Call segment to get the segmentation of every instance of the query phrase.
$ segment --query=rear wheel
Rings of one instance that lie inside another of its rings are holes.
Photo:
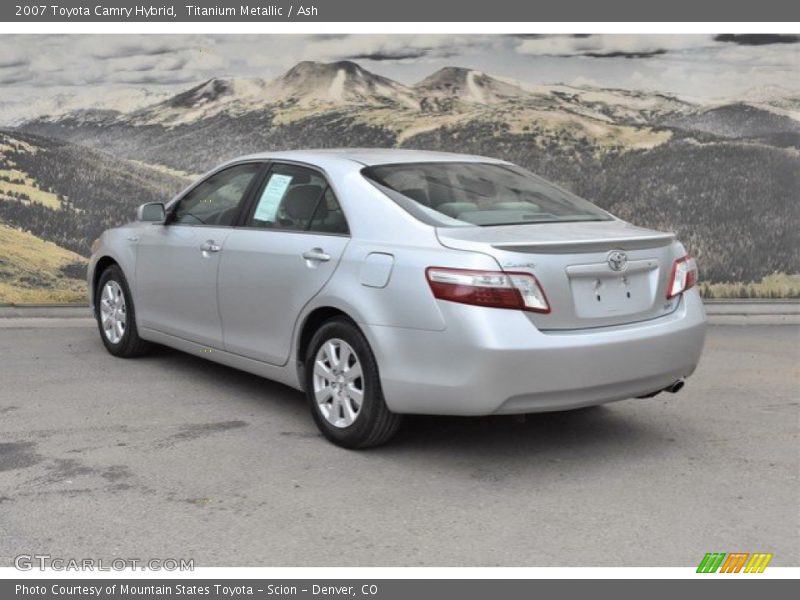
[[[120,268],[116,265],[110,265],[101,275],[95,290],[95,314],[102,341],[109,352],[118,357],[129,358],[145,354],[150,348],[150,344],[140,338],[136,327],[135,312],[128,284]]]
[[[312,338],[305,359],[305,380],[306,392],[315,422],[325,437],[335,444],[347,448],[365,448],[377,446],[386,442],[395,434],[401,422],[401,416],[391,412],[386,405],[382,394],[376,361],[365,337],[353,323],[343,318],[335,318],[324,323]]]

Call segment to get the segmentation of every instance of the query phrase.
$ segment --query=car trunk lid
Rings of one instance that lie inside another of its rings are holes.
[[[488,227],[443,227],[436,229],[441,245],[455,249],[481,252],[493,256],[504,270],[535,274],[549,301],[551,312],[547,314],[527,313],[536,326],[543,330],[562,330],[609,326],[646,320],[667,314],[676,308],[678,302],[666,299],[666,286],[674,258],[674,235],[641,228],[616,220],[608,221],[544,223]]]

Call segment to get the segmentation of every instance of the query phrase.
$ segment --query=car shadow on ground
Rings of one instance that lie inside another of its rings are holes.
[[[655,400],[629,400],[618,403],[563,412],[553,412],[514,416],[459,417],[407,415],[398,434],[387,445],[368,451],[385,457],[408,455],[471,457],[479,462],[484,458],[489,462],[501,456],[513,461],[517,458],[527,462],[533,457],[554,462],[577,460],[581,461],[626,459],[661,452],[675,444],[668,423],[662,423],[648,411],[638,409],[633,403]],[[290,431],[281,431],[282,435],[301,438],[310,443],[327,444],[314,425],[303,394],[284,385],[171,349],[159,347],[151,359],[165,363],[164,367],[172,372],[179,369],[196,381],[204,381],[217,389],[221,403],[226,395],[247,403],[248,411],[267,411],[295,424]]]

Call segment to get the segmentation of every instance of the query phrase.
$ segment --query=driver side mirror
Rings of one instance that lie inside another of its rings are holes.
[[[138,221],[144,222],[163,223],[166,217],[165,207],[164,203],[156,202],[142,204],[138,208],[136,217]]]

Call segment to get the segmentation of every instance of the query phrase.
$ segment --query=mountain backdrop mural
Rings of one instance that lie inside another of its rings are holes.
[[[761,86],[724,101],[691,98],[673,93],[599,86],[591,83],[552,84],[528,81],[459,66],[443,66],[409,85],[371,71],[353,59],[322,62],[303,60],[275,77],[215,77],[171,91],[139,90],[139,102],[93,102],[92,108],[68,107],[6,123],[0,130],[0,302],[84,302],[83,273],[92,242],[104,229],[130,220],[139,203],[167,200],[200,173],[236,155],[267,150],[318,147],[404,147],[471,153],[506,158],[558,183],[634,224],[676,232],[698,259],[706,296],[800,297],[800,91],[791,87]]]

